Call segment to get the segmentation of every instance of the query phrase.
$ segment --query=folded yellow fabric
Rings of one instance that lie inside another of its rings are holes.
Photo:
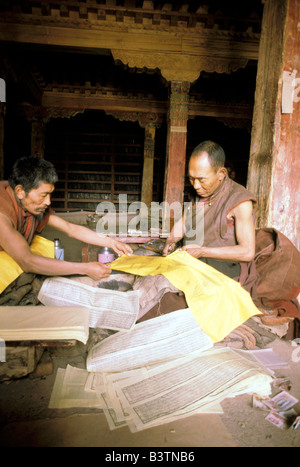
[[[0,255],[0,294],[23,272],[19,265],[5,252],[1,250]],[[54,258],[54,243],[51,241],[40,236],[36,235],[33,239],[30,248],[33,253],[38,255],[47,257]]]
[[[178,250],[166,257],[125,255],[115,260],[111,265],[112,269],[142,276],[162,274],[177,288],[184,292],[187,303],[203,331],[215,342],[219,342],[237,327],[253,316],[261,313],[254,304],[249,293],[241,287],[239,283],[230,278],[208,265],[196,259],[186,252]]]

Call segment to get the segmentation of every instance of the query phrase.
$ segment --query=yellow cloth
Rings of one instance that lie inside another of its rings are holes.
[[[254,304],[249,293],[241,287],[239,283],[230,278],[208,265],[196,259],[186,252],[178,250],[166,257],[125,255],[115,260],[111,265],[112,269],[130,273],[141,276],[162,274],[178,289],[184,292],[187,303],[203,331],[215,342],[219,342],[237,327],[253,316],[261,313]]]
[[[19,265],[5,252],[1,250],[0,255],[0,295],[21,273],[22,275],[23,271]],[[54,243],[51,241],[40,236],[36,235],[33,239],[30,248],[33,253],[38,255],[47,257],[54,258]]]

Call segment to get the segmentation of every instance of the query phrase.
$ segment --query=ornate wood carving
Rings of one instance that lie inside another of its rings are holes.
[[[173,9],[166,1],[155,7],[153,2],[143,2],[143,7],[127,4],[123,6],[107,0],[100,3],[90,0],[83,2],[74,0],[61,2],[54,0],[50,3],[28,0],[24,4],[24,11],[21,5],[12,9],[8,3],[0,13],[0,41],[6,41],[61,46],[87,48],[91,50],[111,50],[115,59],[119,59],[131,67],[154,69],[159,69],[166,80],[170,82],[176,80],[194,82],[202,70],[210,72],[229,73],[241,67],[245,67],[249,59],[257,60],[260,34],[260,18],[258,14],[243,18],[229,17],[222,12],[210,13],[207,5],[202,5],[195,11],[190,11],[186,3]]]
[[[249,118],[233,118],[221,117],[217,117],[217,120],[221,122],[226,126],[230,128],[235,128],[246,129],[250,134],[252,125],[252,120]]]
[[[4,15],[7,21],[11,21],[15,17],[24,22],[43,20],[44,23],[49,23],[54,20],[77,24],[80,23],[86,27],[111,23],[121,25],[147,26],[148,28],[155,27],[162,29],[168,28],[197,30],[197,29],[224,31],[233,34],[237,32],[249,36],[257,34],[260,30],[260,20],[259,13],[254,11],[252,15],[243,18],[225,15],[221,8],[213,14],[209,10],[209,5],[201,5],[190,9],[187,1],[173,9],[172,4],[167,1],[159,2],[155,8],[153,1],[143,1],[141,6],[136,6],[136,2],[126,0],[123,6],[116,1],[106,0],[99,1],[93,0],[88,0],[84,2],[77,0],[64,0],[51,0],[51,2],[31,0],[24,2],[7,2]]]
[[[24,116],[31,124],[31,154],[42,158],[44,157],[45,139],[45,124],[52,118],[70,118],[80,113],[78,110],[61,109],[51,108],[46,108],[41,106],[37,106],[25,104],[18,107],[18,113]]]
[[[180,54],[167,54],[152,52],[137,53],[137,52],[119,49],[111,49],[115,60],[119,60],[125,65],[127,65],[131,68],[141,68],[145,67],[150,70],[154,70],[159,69],[163,77],[168,81],[185,81],[191,83],[195,82],[199,78],[201,71],[224,73],[230,73],[246,66],[249,60],[245,58],[232,58],[218,57],[214,58],[207,56],[200,56]]]
[[[117,119],[121,121],[125,121],[138,122],[140,126],[144,128],[150,125],[157,129],[160,126],[164,119],[164,115],[151,112],[145,112],[123,111],[106,111],[107,115],[110,115]]]
[[[170,96],[169,119],[171,131],[181,131],[186,132],[186,127],[188,116],[189,94],[190,85],[189,82],[171,81]]]
[[[29,122],[41,120],[45,123],[49,121],[52,118],[70,118],[75,116],[79,113],[81,113],[85,110],[58,108],[29,105],[29,104],[18,105],[18,112],[20,115],[24,115]]]

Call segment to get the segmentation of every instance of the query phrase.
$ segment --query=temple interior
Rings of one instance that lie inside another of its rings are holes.
[[[255,228],[273,228],[283,233],[296,248],[300,248],[299,223],[300,138],[299,134],[300,4],[299,0],[103,0],[14,0],[0,3],[0,180],[7,180],[15,163],[20,157],[33,155],[52,162],[59,176],[50,202],[57,215],[79,224],[87,224],[87,218],[97,212],[101,203],[108,203],[120,212],[120,194],[128,207],[139,201],[150,207],[152,203],[182,203],[189,200],[188,162],[194,148],[203,141],[213,140],[224,148],[229,177],[254,193],[257,199]],[[299,430],[282,430],[266,421],[261,412],[254,409],[246,393],[238,399],[225,399],[222,413],[196,415],[133,434],[124,428],[110,432],[101,409],[49,409],[48,404],[58,366],[71,364],[84,368],[83,348],[77,345],[45,349],[52,360],[44,363],[45,372],[0,381],[0,446],[68,446],[131,447],[194,448],[206,446],[300,446]],[[292,344],[299,336],[299,317],[283,336],[278,333],[268,343],[289,364],[277,376],[291,378],[294,397],[300,397],[300,375]],[[85,249],[80,242],[60,236],[65,248],[65,259],[72,261],[91,261],[95,251]],[[47,227],[42,235],[52,241],[58,235]]]

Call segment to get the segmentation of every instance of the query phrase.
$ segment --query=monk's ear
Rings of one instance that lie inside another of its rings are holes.
[[[15,194],[19,200],[21,200],[25,198],[26,196],[25,190],[24,190],[22,185],[16,185],[15,190],[14,188]]]
[[[218,172],[219,180],[222,181],[223,181],[225,177],[226,177],[228,173],[227,174],[227,169],[225,167],[221,167],[219,168],[217,174]]]

